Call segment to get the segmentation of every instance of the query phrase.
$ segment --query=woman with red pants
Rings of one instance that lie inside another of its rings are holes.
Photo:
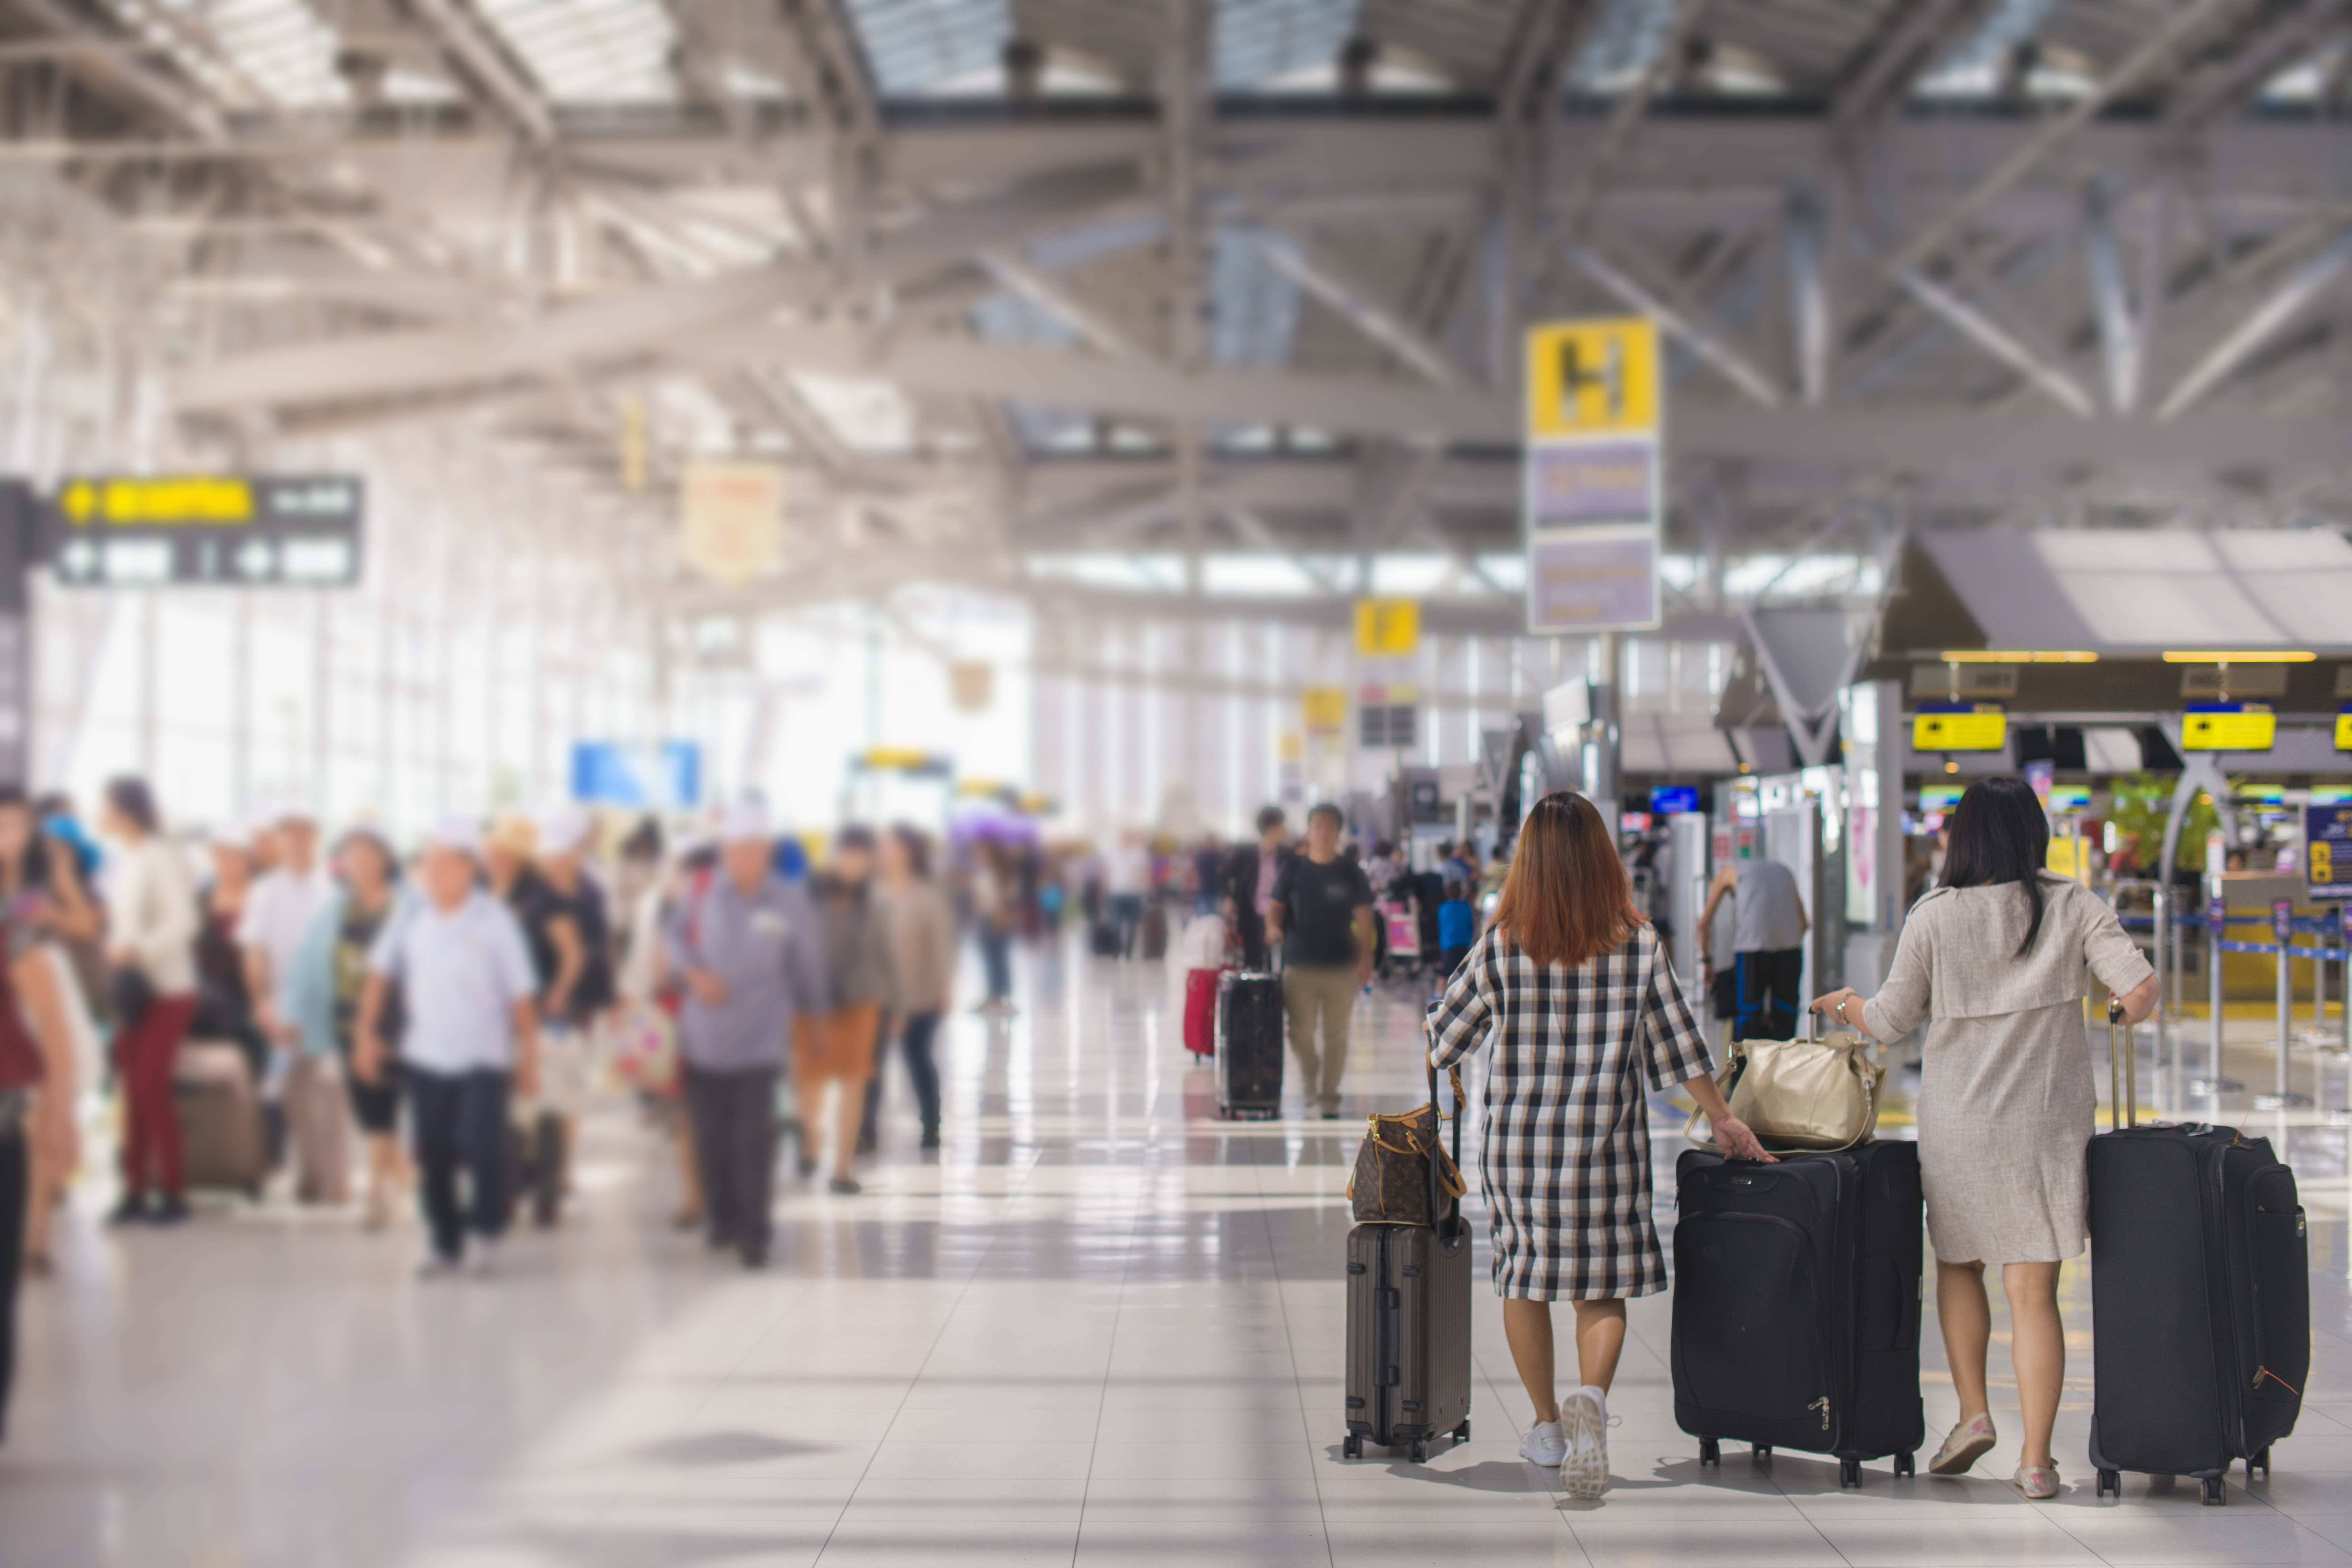
[[[112,1221],[175,1224],[186,1217],[179,1132],[173,1100],[173,1067],[197,1004],[193,945],[200,925],[193,880],[180,850],[161,836],[153,794],[143,779],[120,776],[107,785],[101,829],[116,847],[106,871],[110,958],[118,1014],[113,1056],[127,1103],[122,1195]]]

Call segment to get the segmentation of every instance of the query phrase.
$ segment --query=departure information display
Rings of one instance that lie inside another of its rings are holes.
[[[257,477],[178,475],[148,477],[100,476],[68,479],[60,484],[42,520],[39,551],[61,585],[101,588],[185,585],[327,588],[356,585],[362,569],[363,480],[355,476],[312,475]]]

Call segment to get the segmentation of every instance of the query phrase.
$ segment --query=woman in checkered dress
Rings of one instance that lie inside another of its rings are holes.
[[[1540,800],[1523,827],[1493,925],[1472,949],[1428,1014],[1432,1060],[1447,1067],[1491,1039],[1494,1059],[1486,1082],[1481,1173],[1492,1220],[1494,1277],[1514,1360],[1537,1414],[1523,1453],[1563,1468],[1563,1486],[1595,1495],[1606,1481],[1605,1400],[1625,1335],[1624,1299],[1664,1289],[1665,1264],[1653,1222],[1646,1092],[1681,1084],[1710,1118],[1719,1142],[1738,1157],[1768,1158],[1748,1128],[1730,1116],[1712,1079],[1714,1060],[1656,935],[1637,912],[1612,832],[1589,800],[1562,792]],[[1560,1427],[1549,1302],[1573,1301],[1581,1386],[1567,1402],[1570,1433]]]

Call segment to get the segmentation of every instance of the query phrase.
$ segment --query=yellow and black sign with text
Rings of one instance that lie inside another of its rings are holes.
[[[343,475],[251,476],[175,474],[71,477],[60,483],[42,519],[40,552],[61,585],[98,587],[166,586],[349,586],[361,578],[364,484],[358,477]]]

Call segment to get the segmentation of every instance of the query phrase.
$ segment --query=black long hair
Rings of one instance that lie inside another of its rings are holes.
[[[1965,791],[1952,817],[1944,870],[1945,884],[1957,888],[2022,883],[2031,910],[2027,931],[2015,956],[2025,957],[2032,948],[2044,915],[2044,895],[2040,878],[2047,864],[2048,820],[2038,795],[2020,777],[1998,776],[1977,781]]]

